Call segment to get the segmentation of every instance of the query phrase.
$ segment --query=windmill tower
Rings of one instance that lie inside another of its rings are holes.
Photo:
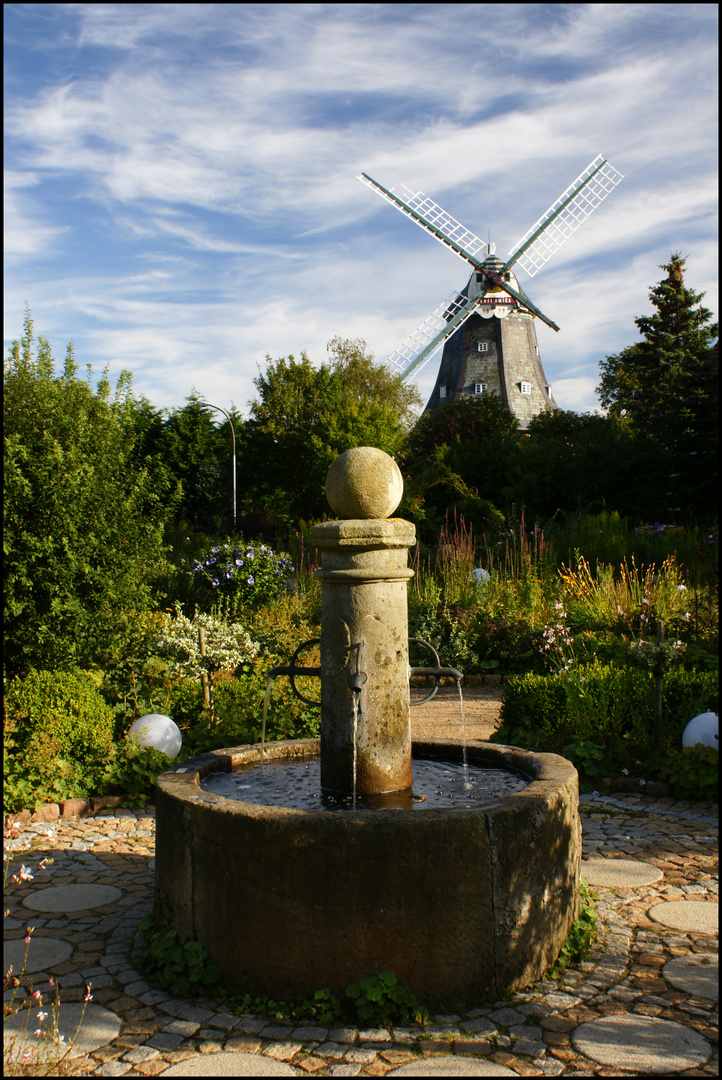
[[[511,250],[505,263],[495,256],[493,245],[482,241],[421,192],[402,188],[403,197],[380,185],[364,172],[359,178],[469,264],[473,271],[463,291],[453,293],[386,362],[406,380],[426,363],[440,346],[444,346],[436,382],[425,411],[433,411],[461,396],[499,393],[524,430],[537,413],[557,408],[542,367],[534,323],[537,317],[557,332],[560,328],[540,311],[523,292],[511,268],[518,263],[532,278],[623,178],[600,154],[555,202]]]

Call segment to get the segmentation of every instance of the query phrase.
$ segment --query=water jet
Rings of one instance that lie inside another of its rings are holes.
[[[462,745],[440,738],[411,744],[407,604],[407,550],[416,541],[413,524],[390,517],[402,495],[401,475],[392,459],[374,448],[356,448],[339,457],[330,470],[327,492],[335,513],[356,515],[314,526],[312,540],[321,551],[322,612],[320,677],[321,738],[265,744],[264,762],[282,762],[281,770],[320,758],[321,805],[296,808],[282,793],[264,803],[246,797],[242,772],[261,770],[259,746],[226,748],[199,755],[162,774],[157,783],[155,920],[160,928],[203,943],[231,992],[294,999],[326,986],[341,995],[349,983],[389,968],[432,1010],[459,1009],[500,997],[537,979],[556,959],[578,912],[581,841],[576,770],[562,757],[476,741],[465,744],[469,770],[507,773],[509,784],[469,802],[430,805],[414,795],[414,768],[447,763],[449,773],[465,764]],[[236,798],[213,793],[214,775],[230,772],[239,782]]]

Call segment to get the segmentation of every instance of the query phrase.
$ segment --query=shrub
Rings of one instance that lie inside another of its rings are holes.
[[[56,740],[61,755],[85,765],[93,766],[107,759],[113,744],[114,712],[106,703],[90,676],[85,673],[30,671],[25,678],[15,677],[7,687],[6,702],[8,713],[17,723],[18,745],[22,747],[40,732]]]
[[[214,714],[213,723],[203,704],[202,688],[198,680],[182,679],[172,688],[169,699],[169,714],[181,730],[183,741],[183,757],[189,757],[206,750],[256,743],[261,739],[263,703],[268,681],[267,670],[275,665],[288,662],[288,657],[267,656],[249,670],[234,678],[221,681],[214,686]],[[267,715],[266,740],[273,741],[290,738],[305,738],[318,737],[320,726],[320,710],[306,705],[293,695],[288,678],[275,681]],[[296,681],[300,691],[313,699],[319,699],[319,686],[303,687],[300,679]],[[308,678],[305,682],[318,684],[318,680]]]
[[[673,669],[663,679],[663,715],[660,741],[654,738],[654,678],[651,673],[633,668],[620,668],[591,664],[568,670],[556,676],[527,675],[512,680],[504,686],[500,728],[492,737],[493,741],[516,744],[528,749],[564,754],[568,750],[583,765],[588,762],[590,775],[595,768],[625,769],[638,773],[638,767],[659,758],[661,752],[678,752],[684,727],[695,714],[717,707],[718,677],[717,672],[688,672],[683,669]]]
[[[103,794],[121,794],[126,796],[127,804],[137,804],[144,807],[153,792],[158,776],[170,767],[171,759],[163,752],[141,744],[134,736],[123,740],[115,750],[100,781],[99,792]]]
[[[476,653],[479,659],[479,669],[484,670],[490,667],[490,661],[498,661],[495,666],[500,673],[515,674],[533,669],[541,670],[543,661],[539,653],[540,633],[536,632],[527,619],[506,614],[489,615],[477,613],[472,622]]]
[[[97,789],[106,764],[113,754],[114,712],[106,703],[89,675],[82,673],[31,671],[25,678],[15,677],[7,687],[5,704],[6,716],[5,751],[5,804],[7,809],[16,811],[32,804],[36,806],[48,801],[86,795]]]
[[[713,747],[698,745],[684,748],[674,758],[667,774],[667,778],[677,796],[695,801],[717,802],[719,792],[719,753]]]
[[[94,391],[89,380],[80,379],[70,346],[62,373],[58,373],[46,339],[35,340],[32,319],[27,311],[22,340],[13,342],[5,367],[3,404],[5,481],[4,534],[5,663],[14,673],[40,667],[69,669],[94,663],[105,663],[117,640],[122,613],[142,612],[151,608],[153,579],[166,568],[162,530],[176,503],[167,469],[157,460],[137,461],[137,404],[132,397],[130,374],[122,372],[114,396],[105,374]]]
[[[256,657],[259,648],[244,628],[238,623],[230,623],[211,614],[197,612],[193,622],[183,615],[180,605],[176,603],[174,616],[164,615],[160,635],[155,645],[157,653],[168,660],[172,670],[185,676],[199,676],[203,672],[212,673],[222,669],[233,670]],[[203,629],[205,641],[205,654],[201,656],[199,640],[199,629]]]
[[[229,612],[245,607],[256,607],[276,597],[283,591],[286,581],[293,572],[293,567],[288,557],[276,555],[267,545],[254,542],[228,541],[213,547],[204,558],[194,563],[194,586],[192,592],[199,608],[204,611],[209,611],[221,601],[227,603]]]

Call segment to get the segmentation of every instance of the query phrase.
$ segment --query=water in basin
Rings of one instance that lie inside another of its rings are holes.
[[[490,767],[466,766],[462,763],[414,758],[412,792],[367,796],[359,793],[354,804],[354,796],[322,791],[320,783],[320,757],[308,757],[298,760],[281,760],[240,767],[229,772],[219,771],[207,775],[199,784],[203,790],[216,795],[260,805],[302,810],[327,810],[331,811],[412,809],[422,811],[426,809],[481,809],[495,805],[500,797],[524,790],[530,778],[521,773]]]

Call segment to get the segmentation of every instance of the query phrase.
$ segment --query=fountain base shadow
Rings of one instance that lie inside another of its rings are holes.
[[[289,1000],[309,996],[325,986],[342,995],[350,982],[390,969],[433,1011],[454,1011],[497,999],[538,979],[557,957],[578,912],[581,848],[577,772],[565,758],[490,743],[468,742],[468,764],[513,769],[532,778],[524,790],[501,797],[493,808],[330,812],[267,807],[211,795],[198,786],[205,774],[259,761],[259,746],[245,746],[203,754],[161,775],[157,783],[155,920],[161,930],[176,930],[180,938],[200,941],[219,968],[224,985],[233,993]],[[462,762],[460,744],[440,739],[413,743],[413,757]],[[266,744],[266,757],[295,759],[320,753],[318,739]]]

